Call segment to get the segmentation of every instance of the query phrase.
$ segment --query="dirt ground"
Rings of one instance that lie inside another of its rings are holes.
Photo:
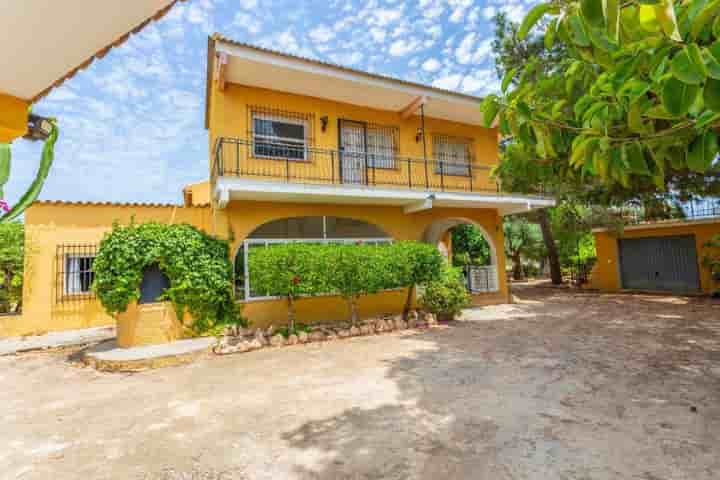
[[[518,304],[468,310],[462,322],[425,332],[394,334],[203,359],[191,365],[133,374],[105,374],[76,366],[68,352],[36,353],[0,358],[0,415],[0,478],[43,479],[442,479],[720,479],[720,301],[674,297],[586,294],[546,288],[517,288]]]

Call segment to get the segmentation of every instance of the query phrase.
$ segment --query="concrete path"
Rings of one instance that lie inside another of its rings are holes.
[[[0,338],[0,356],[14,354],[20,352],[53,348],[85,345],[98,342],[104,341],[115,337],[115,327],[97,327],[87,329],[69,330],[57,332],[52,332],[42,335],[19,337],[12,337]]]
[[[306,480],[556,480],[718,480],[720,469],[720,302],[676,297],[582,294],[553,289],[516,292],[522,301],[513,305],[467,310],[464,322],[420,332],[402,332],[223,356],[207,355],[188,365],[129,374],[105,373],[73,363],[66,352],[36,352],[0,358],[0,478],[28,480]]]

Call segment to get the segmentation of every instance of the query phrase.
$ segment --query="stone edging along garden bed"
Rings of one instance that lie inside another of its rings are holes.
[[[401,315],[386,315],[382,317],[364,320],[353,326],[348,323],[324,324],[310,326],[311,332],[300,331],[297,335],[291,334],[287,338],[280,333],[276,333],[275,328],[271,326],[264,330],[259,328],[254,331],[242,328],[228,327],[212,350],[216,355],[222,355],[247,352],[268,347],[278,347],[335,340],[359,336],[365,336],[400,330],[433,327],[437,325],[436,316],[430,313],[411,311],[406,322]]]

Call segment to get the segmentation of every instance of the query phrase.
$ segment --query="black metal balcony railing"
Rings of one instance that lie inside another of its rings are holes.
[[[491,166],[470,162],[456,161],[455,159],[417,158],[397,155],[393,153],[379,153],[324,149],[302,146],[292,142],[256,142],[235,138],[221,137],[216,140],[211,178],[213,182],[222,177],[236,177],[310,184],[348,185],[439,191],[473,192],[499,194],[500,187],[490,176]]]

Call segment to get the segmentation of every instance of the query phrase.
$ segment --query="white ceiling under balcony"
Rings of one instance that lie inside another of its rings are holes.
[[[6,94],[26,100],[36,101],[51,89],[86,66],[95,58],[100,58],[111,48],[120,44],[127,38],[127,34],[137,31],[149,21],[163,15],[178,0],[4,0],[0,8],[0,94]]]
[[[216,35],[210,39],[216,54],[224,54],[227,59],[224,74],[227,82],[263,88],[301,95],[317,97],[376,109],[400,112],[420,98],[425,98],[425,116],[474,125],[481,125],[480,103],[482,98],[374,74],[240,43]]]

